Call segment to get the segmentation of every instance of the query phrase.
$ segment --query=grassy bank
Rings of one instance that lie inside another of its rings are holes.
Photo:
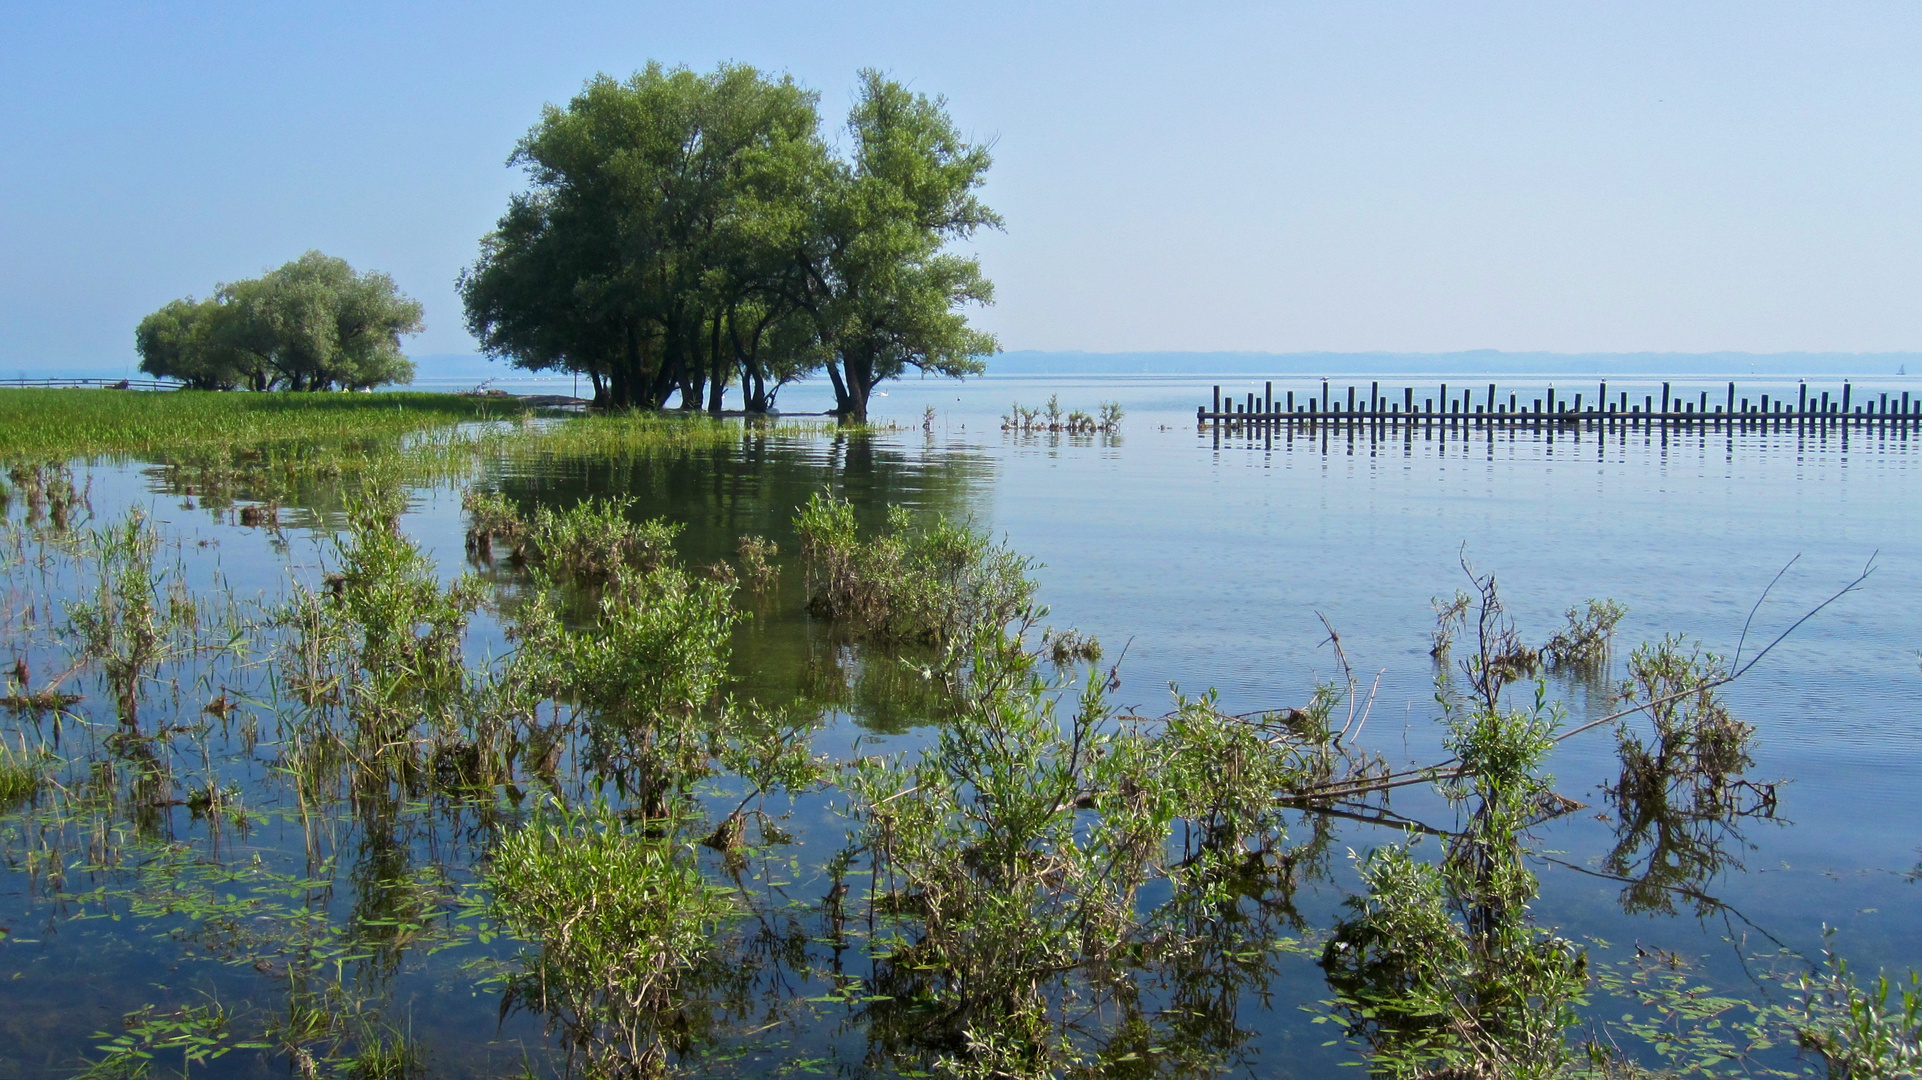
[[[91,389],[0,389],[0,456],[62,458],[101,453],[156,451],[210,445],[341,439],[400,434],[457,423],[516,415],[524,410],[514,402],[435,393],[226,393],[191,391],[152,393]]]
[[[518,417],[529,411],[511,399],[482,399],[435,393],[226,393],[187,391],[152,393],[87,389],[0,389],[0,458],[53,460],[112,453],[177,453],[278,444],[330,444],[402,435],[473,421]],[[744,422],[671,411],[571,418],[560,423],[495,432],[481,442],[497,451],[554,455],[619,457],[733,446],[749,432],[790,437],[873,433],[873,427],[844,427],[819,419]]]

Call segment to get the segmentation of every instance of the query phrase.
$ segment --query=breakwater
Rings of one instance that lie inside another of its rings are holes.
[[[1721,392],[1702,389],[1689,394],[1675,393],[1669,382],[1638,396],[1619,390],[1612,396],[1606,381],[1596,384],[1595,393],[1547,390],[1503,391],[1497,383],[1384,389],[1379,381],[1347,386],[1343,392],[1326,379],[1317,388],[1276,390],[1271,380],[1260,394],[1249,392],[1239,402],[1215,385],[1212,404],[1197,405],[1197,426],[1219,430],[1302,425],[1371,425],[1419,427],[1434,425],[1654,425],[1681,427],[1748,427],[1781,426],[1922,428],[1922,394],[1913,399],[1908,391],[1856,394],[1848,381],[1837,388],[1812,388],[1804,381],[1790,395],[1780,389],[1744,395],[1733,381]]]

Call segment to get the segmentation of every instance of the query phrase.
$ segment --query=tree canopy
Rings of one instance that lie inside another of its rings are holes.
[[[549,106],[509,159],[529,172],[531,189],[516,196],[459,282],[469,326],[487,352],[526,368],[588,374],[603,405],[660,409],[677,392],[681,407],[721,411],[731,384],[748,411],[770,410],[781,386],[825,368],[832,380],[841,417],[864,420],[873,386],[912,368],[955,376],[978,372],[997,342],[968,325],[962,307],[992,301],[992,289],[975,259],[947,251],[949,243],[1002,223],[976,196],[991,160],[986,148],[962,139],[940,100],[917,94],[875,72],[863,72],[843,154],[823,136],[815,92],[744,65],[723,65],[708,75],[652,64],[626,81],[596,76],[564,108]]]
[[[415,367],[401,351],[400,338],[422,331],[422,305],[401,293],[386,273],[354,271],[345,261],[312,251],[258,278],[222,284],[209,299],[176,299],[142,320],[134,333],[143,373],[175,378],[201,389],[363,389],[411,380]]]

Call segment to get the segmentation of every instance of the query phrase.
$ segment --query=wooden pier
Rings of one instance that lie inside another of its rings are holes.
[[[1495,383],[1466,387],[1441,383],[1435,392],[1408,387],[1384,395],[1380,382],[1347,387],[1344,395],[1331,395],[1331,384],[1324,379],[1319,394],[1276,393],[1272,380],[1260,395],[1248,393],[1243,401],[1223,400],[1220,387],[1215,386],[1213,406],[1197,406],[1198,428],[1219,433],[1293,427],[1496,427],[1639,426],[1743,430],[1781,427],[1922,429],[1922,395],[1876,393],[1855,401],[1851,385],[1845,381],[1838,392],[1812,390],[1802,382],[1792,399],[1779,393],[1739,396],[1734,381],[1714,401],[1706,389],[1689,398],[1671,392],[1671,384],[1664,382],[1659,397],[1651,392],[1635,402],[1625,390],[1611,398],[1605,381],[1591,398],[1580,392],[1559,396],[1556,389],[1503,394]]]

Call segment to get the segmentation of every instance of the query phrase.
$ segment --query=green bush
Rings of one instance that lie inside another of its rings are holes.
[[[908,509],[890,506],[885,527],[868,541],[860,538],[852,504],[829,493],[816,493],[796,518],[811,610],[819,616],[850,622],[863,636],[876,641],[947,645],[970,642],[982,631],[998,631],[1031,608],[1036,583],[1027,576],[1035,564],[976,531],[937,516],[926,528],[917,528]]]
[[[664,1070],[665,1052],[660,1038],[682,1003],[680,984],[710,952],[719,926],[733,910],[725,894],[705,884],[690,848],[667,838],[629,833],[616,813],[603,806],[589,813],[554,809],[501,839],[484,870],[490,916],[515,936],[539,947],[521,957],[521,973],[510,983],[511,998],[556,1018],[587,1048],[590,1060],[608,1075],[654,1075]]]

